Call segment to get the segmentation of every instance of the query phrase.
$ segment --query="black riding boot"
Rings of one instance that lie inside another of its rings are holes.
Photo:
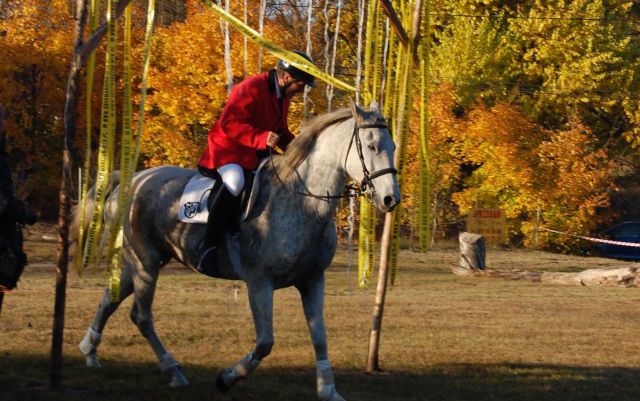
[[[209,213],[205,235],[199,247],[199,251],[200,259],[196,270],[202,273],[214,277],[219,277],[219,261],[220,249],[224,243],[223,239],[226,232],[230,229],[236,229],[237,225],[235,222],[238,217],[238,198],[232,195],[228,190],[225,185],[221,185],[215,192],[211,194],[208,203]]]

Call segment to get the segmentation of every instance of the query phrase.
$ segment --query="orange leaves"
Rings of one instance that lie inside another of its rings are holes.
[[[551,134],[549,140],[540,144],[536,150],[539,162],[537,167],[540,190],[544,190],[545,196],[540,198],[545,220],[551,227],[564,228],[577,232],[588,232],[597,226],[598,222],[596,214],[597,208],[608,206],[609,198],[608,193],[615,189],[612,179],[614,164],[603,149],[596,149],[596,141],[594,136],[586,126],[578,123],[566,131],[556,131]]]
[[[65,97],[65,86],[73,38],[73,23],[66,0],[20,0],[3,6],[6,13],[0,20],[0,32],[5,32],[0,38],[0,103],[4,104],[8,112],[7,130],[8,138],[7,148],[15,164],[14,171],[27,179],[21,191],[26,193],[38,191],[47,195],[56,192],[60,175],[60,163],[57,157],[62,147],[62,110]],[[37,207],[51,204],[49,199],[36,199],[32,197],[28,200]]]
[[[457,105],[451,88],[442,85],[430,98],[431,128],[430,142],[433,191],[441,199],[451,199],[463,214],[472,207],[498,207],[504,209],[511,223],[512,234],[523,233],[527,242],[533,235],[537,209],[541,210],[543,223],[553,228],[584,232],[592,230],[597,225],[596,208],[608,206],[608,194],[613,188],[612,170],[614,165],[604,150],[597,148],[595,136],[583,124],[577,123],[563,131],[549,131],[531,121],[526,115],[510,104],[498,103],[491,107],[481,104],[470,106],[468,110],[463,110]],[[554,238],[557,243],[563,240]]]
[[[149,78],[150,92],[148,99],[149,114],[146,120],[141,152],[147,166],[166,164],[173,164],[188,167],[194,167],[202,150],[208,129],[215,119],[226,99],[222,58],[221,36],[219,27],[213,19],[212,15],[204,10],[197,12],[190,9],[188,16],[184,22],[158,28],[155,35],[151,69]]]

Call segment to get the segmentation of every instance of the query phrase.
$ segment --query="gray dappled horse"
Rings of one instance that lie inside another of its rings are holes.
[[[241,269],[234,269],[223,253],[222,278],[243,280],[246,284],[256,332],[256,347],[241,360],[218,375],[217,384],[223,391],[247,376],[271,351],[274,342],[272,317],[274,290],[295,285],[301,295],[303,306],[316,356],[317,390],[319,399],[335,401],[345,400],[336,392],[331,365],[328,359],[326,334],[323,319],[324,271],[330,264],[335,253],[337,237],[334,216],[338,200],[330,195],[341,195],[349,177],[363,184],[372,196],[373,203],[382,212],[390,211],[401,200],[393,160],[395,146],[376,105],[372,103],[367,113],[353,104],[351,109],[343,109],[318,117],[310,122],[290,145],[286,155],[274,157],[259,176],[260,190],[255,206],[239,228]],[[151,308],[158,275],[162,267],[173,258],[192,268],[198,264],[197,248],[205,232],[205,225],[181,223],[178,218],[179,199],[188,180],[195,174],[195,170],[166,166],[142,171],[136,174],[132,186],[131,203],[124,227],[123,267],[121,277],[120,301],[134,292],[131,319],[150,344],[159,360],[161,371],[171,374],[171,387],[185,386],[189,384],[175,359],[164,347],[155,331]],[[96,353],[106,321],[119,305],[110,301],[107,289],[93,321],[79,346],[89,367],[100,367]],[[115,216],[112,203],[107,209],[107,219]],[[108,201],[115,202],[113,193]]]

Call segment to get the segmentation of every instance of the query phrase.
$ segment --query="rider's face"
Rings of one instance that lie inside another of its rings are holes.
[[[305,84],[302,81],[296,80],[289,74],[285,73],[283,77],[283,81],[285,89],[284,90],[284,94],[287,96],[294,96],[295,94],[303,92]]]
[[[305,86],[304,82],[300,81],[293,81],[293,82],[290,86],[286,88],[285,93],[286,95],[291,96],[303,92]]]

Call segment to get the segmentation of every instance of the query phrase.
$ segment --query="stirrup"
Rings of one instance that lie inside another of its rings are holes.
[[[204,251],[197,265],[196,270],[201,273],[211,277],[219,277],[218,265],[219,247],[215,246],[212,246]]]

